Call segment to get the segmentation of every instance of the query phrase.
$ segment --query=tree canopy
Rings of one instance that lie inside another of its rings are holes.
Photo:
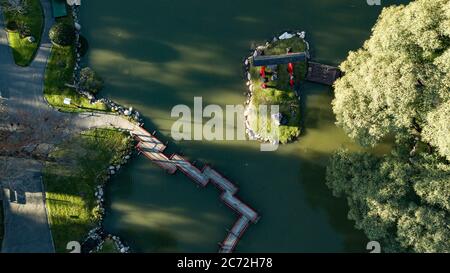
[[[444,107],[450,100],[450,0],[417,0],[406,6],[396,6],[385,8],[374,26],[372,36],[361,49],[350,53],[347,59],[340,65],[345,75],[334,84],[336,97],[332,104],[337,118],[337,122],[350,136],[365,146],[373,146],[389,135],[404,134],[404,130],[425,130],[427,134],[424,140],[437,147],[442,155],[450,157],[450,138],[444,139],[443,134],[450,132],[448,125],[448,106]],[[441,125],[447,125],[445,131]]]
[[[450,101],[448,101],[435,110],[429,113],[427,117],[428,126],[424,128],[423,135],[424,139],[432,145],[437,148],[441,155],[446,157],[450,162]]]
[[[335,83],[335,97],[333,107],[339,125],[354,139],[364,146],[373,146],[390,136],[396,136],[392,153],[382,156],[377,156],[367,153],[351,153],[342,149],[333,155],[327,170],[327,183],[337,197],[346,197],[349,205],[349,218],[355,221],[358,229],[363,229],[369,239],[379,241],[387,252],[450,252],[450,0],[417,0],[407,5],[385,8],[373,29],[372,36],[361,49],[350,53],[347,59],[340,66],[345,75]]]
[[[355,221],[358,229],[364,230],[369,239],[379,241],[387,252],[450,252],[450,165],[443,163],[435,156],[424,153],[419,154],[413,164],[408,159],[407,154],[402,154],[397,151],[390,155],[380,158],[364,153],[356,153],[352,154],[345,151],[339,151],[333,156],[327,171],[327,183],[337,197],[346,196],[350,207],[349,218]]]

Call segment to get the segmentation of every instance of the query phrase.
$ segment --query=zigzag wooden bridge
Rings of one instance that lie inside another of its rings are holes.
[[[238,198],[236,196],[238,189],[234,184],[208,165],[204,166],[203,170],[200,170],[182,156],[175,154],[169,157],[164,154],[167,146],[154,136],[139,126],[131,133],[138,142],[137,149],[150,160],[166,171],[170,174],[174,174],[179,170],[192,180],[195,183],[201,187],[206,187],[210,182],[223,193],[220,197],[222,201],[239,215],[238,219],[231,229],[222,243],[220,243],[220,253],[229,253],[233,252],[241,238],[250,224],[251,223],[257,223],[260,217],[257,212]]]

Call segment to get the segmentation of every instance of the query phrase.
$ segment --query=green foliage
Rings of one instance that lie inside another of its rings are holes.
[[[410,130],[413,126],[427,130],[427,127],[438,127],[443,123],[436,124],[435,116],[428,117],[432,111],[438,111],[439,106],[450,101],[450,17],[449,0],[417,0],[406,6],[395,6],[384,9],[373,30],[373,34],[363,47],[355,52],[351,52],[345,62],[341,64],[341,68],[345,75],[335,83],[336,98],[333,102],[333,109],[337,118],[337,124],[345,129],[349,136],[368,146],[377,144],[385,137],[391,134],[400,135]],[[442,134],[433,134],[429,133],[427,138],[430,143],[441,148],[445,154],[446,145],[442,139]],[[445,114],[435,114],[445,119]]]
[[[44,22],[44,14],[39,0],[24,0],[24,10],[18,13],[17,9],[12,9],[8,8],[3,10],[6,23],[6,27],[8,31],[11,31],[8,36],[8,40],[13,52],[13,56],[16,64],[20,66],[28,66],[32,61],[39,47],[41,39]],[[6,0],[0,0],[0,2],[3,6],[8,5]],[[35,41],[31,43],[28,39],[29,36],[34,37]]]
[[[98,110],[103,111],[107,110],[107,106],[101,103],[91,104],[89,100],[77,93],[74,89],[67,86],[67,84],[73,84],[73,74],[75,62],[75,51],[73,46],[65,47],[53,46],[51,54],[46,69],[44,87],[44,95],[49,104],[61,110],[69,112],[87,111]],[[72,101],[72,105],[64,105],[64,99],[69,97]]]
[[[356,227],[363,230],[370,239],[382,242],[385,250],[393,252],[450,252],[450,164],[450,158],[450,0],[417,0],[408,5],[385,8],[373,30],[373,34],[360,50],[351,53],[341,67],[345,75],[335,83],[335,97],[333,108],[339,125],[353,138],[363,145],[373,146],[389,135],[395,136],[397,146],[392,154],[380,158],[366,154],[351,154],[341,150],[333,156],[327,171],[327,183],[335,195],[346,197],[350,207],[349,218],[355,221]]]
[[[400,151],[394,151],[392,155],[379,158],[369,154],[350,153],[346,151],[339,151],[331,159],[327,172],[327,184],[338,197],[346,197],[350,206],[349,218],[355,221],[357,229],[363,229],[369,239],[382,242],[385,251],[420,252],[450,252],[450,182],[450,165],[436,156],[421,153],[416,158],[409,160],[408,154],[404,154]]]
[[[88,67],[81,69],[80,78],[80,87],[85,91],[89,92],[93,94],[97,94],[103,87],[104,82],[103,81],[97,74],[94,70]]]
[[[421,253],[450,253],[450,239],[449,216],[446,212],[432,208],[433,207],[411,205],[398,221],[398,231],[397,229],[398,239],[401,243],[402,247],[411,248],[415,251]]]
[[[18,29],[18,25],[16,21],[12,20],[6,22],[6,30],[12,32],[19,30]]]
[[[106,239],[102,247],[97,253],[102,254],[110,254],[119,253],[119,251],[116,246],[114,241],[111,239]]]
[[[57,45],[62,46],[69,46],[73,44],[75,40],[75,29],[73,25],[66,22],[61,21],[55,23],[50,30],[50,31],[49,35],[52,42]]]
[[[445,157],[450,161],[450,100],[428,114],[427,119],[429,126],[425,127],[423,133],[423,138],[436,148],[441,155]]]
[[[50,55],[45,74],[44,95],[49,104],[63,111],[70,112],[76,112],[97,110],[104,111],[108,110],[107,106],[102,103],[91,104],[89,99],[81,95],[73,88],[66,86],[74,83],[73,77],[75,62],[75,49],[73,44],[69,46],[53,46],[52,51]],[[58,19],[58,23],[73,25],[73,19],[70,15],[66,17]],[[64,105],[64,99],[69,97],[72,101],[72,105]]]
[[[435,156],[429,155],[423,155],[419,160],[415,161],[415,165],[416,170],[420,175],[416,176],[414,182],[414,192],[420,197],[423,202],[440,209],[450,211],[450,166]]]
[[[60,145],[56,151],[51,154],[56,163],[46,163],[43,176],[47,200],[46,200],[53,238],[57,252],[66,252],[65,247],[68,241],[81,241],[86,236],[88,231],[95,226],[99,218],[99,213],[94,194],[95,187],[105,181],[107,168],[112,164],[116,165],[120,163],[131,147],[132,143],[131,139],[124,133],[109,129],[95,129],[86,132]]]
[[[291,39],[278,40],[277,42],[271,43],[271,45],[266,49],[265,54],[268,55],[277,55],[286,54],[288,48],[291,48],[293,52],[305,52],[306,50],[306,45],[302,39],[296,36],[297,37],[289,38]]]
[[[258,111],[260,105],[279,105],[281,114],[287,119],[287,125],[279,125],[279,139],[280,143],[285,144],[294,140],[299,137],[301,133],[300,124],[301,117],[300,108],[300,103],[295,93],[291,88],[289,82],[288,65],[277,65],[277,71],[278,79],[269,83],[266,89],[261,88],[262,82],[259,73],[259,67],[251,67],[250,71],[252,78],[253,90],[254,88],[251,104]],[[306,45],[304,41],[297,37],[289,39],[280,40],[270,45],[265,51],[265,55],[273,55],[286,54],[286,48],[292,48],[294,52],[301,52],[306,50]],[[270,123],[266,126],[260,124],[259,114],[256,113],[249,118],[249,122],[252,129],[264,138],[271,138]],[[300,85],[306,74],[306,62],[295,64],[294,71],[295,75],[296,85]]]

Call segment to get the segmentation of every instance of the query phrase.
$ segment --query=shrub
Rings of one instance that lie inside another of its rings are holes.
[[[6,24],[6,30],[12,32],[14,32],[18,30],[18,25],[16,21],[8,21]]]
[[[97,94],[103,87],[103,80],[99,77],[95,71],[88,67],[81,69],[80,78],[80,86],[82,90],[89,92],[93,94]]]
[[[55,44],[62,46],[68,46],[73,44],[75,40],[75,31],[74,27],[66,23],[61,22],[57,22],[50,30],[49,34],[51,41]]]
[[[20,37],[20,38],[24,39],[23,38],[33,35],[32,34],[30,27],[25,24],[26,23],[22,23],[18,25],[18,29]]]

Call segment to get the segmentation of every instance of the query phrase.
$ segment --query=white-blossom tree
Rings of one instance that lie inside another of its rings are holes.
[[[336,97],[333,103],[333,109],[337,118],[337,124],[343,128],[349,135],[365,146],[373,146],[389,135],[402,135],[414,133],[419,134],[429,126],[436,127],[441,125],[433,125],[438,114],[430,116],[431,112],[439,111],[440,106],[450,101],[450,0],[416,0],[405,6],[393,6],[384,9],[373,30],[373,34],[361,49],[350,53],[346,61],[340,66],[345,75],[335,83],[335,93]],[[434,146],[442,141],[435,139],[430,139],[437,134],[428,134],[427,141]]]

